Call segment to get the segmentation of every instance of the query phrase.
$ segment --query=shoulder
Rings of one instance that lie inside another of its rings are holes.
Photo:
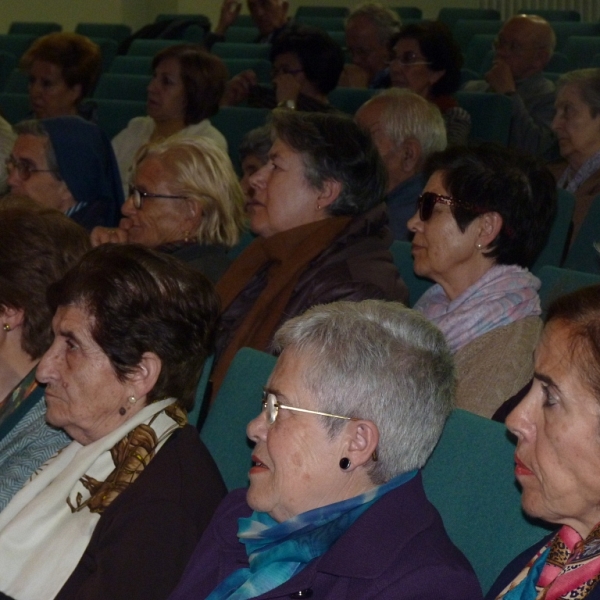
[[[216,128],[212,125],[209,119],[205,119],[198,123],[192,124],[188,126],[179,133],[178,136],[187,137],[193,137],[197,136],[210,139],[222,150],[226,152],[228,151],[227,141],[223,134]]]
[[[127,127],[118,133],[113,139],[113,145],[115,144],[123,143],[123,140],[133,137],[147,136],[149,138],[155,126],[154,122],[151,117],[145,116],[141,116],[139,117],[135,117],[129,121]]]
[[[494,600],[504,589],[521,571],[540,549],[550,541],[554,535],[554,532],[521,553],[506,566],[502,571],[484,598],[487,600]]]
[[[439,514],[425,496],[420,475],[411,481],[387,494],[366,511],[323,557],[317,567],[317,571],[336,574],[339,578],[349,578],[353,580],[350,589],[355,590],[351,598],[417,598],[422,599],[481,598],[481,591],[475,575],[468,561],[449,539]]]
[[[521,81],[517,85],[517,89],[520,94],[543,95],[542,94],[553,96],[555,95],[556,89],[554,82],[544,77],[542,73],[539,73]]]
[[[355,217],[336,240],[310,264],[299,280],[296,289],[297,293],[315,295],[315,303],[331,302],[337,300],[385,299],[406,302],[408,295],[406,287],[399,274],[389,249],[393,240],[393,236],[389,227],[385,206],[381,204],[365,214]]]
[[[485,92],[489,91],[490,87],[488,83],[484,80],[473,80],[465,83],[461,90],[471,92]]]

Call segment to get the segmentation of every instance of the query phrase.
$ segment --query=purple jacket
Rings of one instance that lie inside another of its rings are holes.
[[[448,538],[439,515],[425,495],[420,474],[409,482],[385,495],[366,511],[326,553],[278,588],[260,596],[259,599],[298,598],[312,597],[316,600],[367,600],[375,598],[382,600],[477,600],[482,598],[482,593],[477,579],[469,563]],[[237,519],[252,514],[245,500],[246,489],[239,489],[229,494],[221,504],[195,550],[180,582],[168,600],[195,600],[206,597],[219,583],[235,570],[248,566],[245,548],[237,539]]]

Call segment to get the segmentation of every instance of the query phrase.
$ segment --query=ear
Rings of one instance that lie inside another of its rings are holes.
[[[203,214],[203,210],[200,203],[190,198],[185,199],[186,207],[186,229],[192,232],[196,232],[199,227],[202,220]]]
[[[484,249],[491,244],[492,244],[501,231],[503,224],[503,220],[500,214],[496,212],[487,212],[479,217],[479,222],[480,230],[477,242],[481,244]]]
[[[13,330],[23,325],[24,319],[24,310],[12,307],[2,306],[0,309],[0,327],[6,324],[10,326],[10,330]]]
[[[421,162],[422,153],[421,146],[418,140],[412,136],[403,141],[399,149],[402,161],[402,169],[404,172],[413,174],[416,173]]]
[[[348,470],[350,471],[354,469],[358,466],[363,466],[372,460],[373,454],[376,450],[379,442],[379,432],[377,427],[372,421],[366,420],[349,421],[346,430],[346,446],[344,456],[350,459],[351,464]]]
[[[154,387],[160,374],[162,366],[162,361],[155,353],[151,352],[144,353],[140,362],[135,368],[133,372],[128,375],[127,382],[131,388],[135,398],[144,400],[147,395]]]
[[[338,180],[328,179],[323,183],[322,188],[318,193],[317,200],[317,206],[323,209],[333,203],[337,199],[340,194],[342,189],[342,185]],[[316,208],[317,212],[320,208]]]

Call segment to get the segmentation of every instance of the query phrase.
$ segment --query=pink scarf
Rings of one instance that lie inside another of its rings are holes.
[[[541,282],[527,270],[515,265],[494,265],[486,274],[454,300],[450,301],[439,284],[433,286],[423,294],[414,307],[418,311],[439,327],[444,334],[452,352],[456,352],[471,341],[493,329],[507,325],[529,316],[535,316],[541,313],[539,297],[536,291],[540,288]]]

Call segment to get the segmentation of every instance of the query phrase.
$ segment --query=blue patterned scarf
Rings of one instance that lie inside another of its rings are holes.
[[[241,543],[245,544],[250,566],[237,570],[217,586],[206,600],[244,600],[257,597],[283,584],[303,569],[309,562],[325,553],[369,507],[385,494],[409,481],[417,474],[417,469],[395,477],[385,484],[356,497],[306,512],[281,523],[277,522],[266,513],[254,512],[250,518],[240,518],[238,534]]]

